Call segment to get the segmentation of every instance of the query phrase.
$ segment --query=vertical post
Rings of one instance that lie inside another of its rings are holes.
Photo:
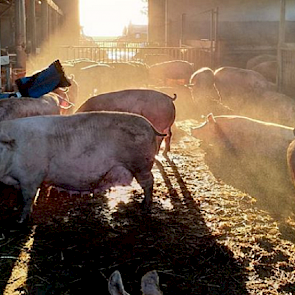
[[[214,43],[215,31],[214,33],[215,26],[214,21],[215,23],[215,11],[216,10],[212,9],[210,11],[210,34],[209,38],[210,42],[210,66],[213,70],[214,60]]]
[[[42,0],[41,6],[41,10],[42,28],[42,32],[43,42],[48,40],[49,32],[49,15],[48,17],[49,10],[47,0]]]
[[[168,18],[168,0],[165,0],[165,45],[167,48],[168,44],[168,29],[169,25]]]
[[[148,42],[151,43],[155,43],[159,45],[163,46],[165,39],[165,0],[148,0],[148,20],[149,18],[148,27]]]
[[[57,12],[55,10],[53,13],[53,32],[56,32],[58,29],[58,18],[59,16]]]
[[[31,49],[31,52],[34,56],[36,53],[36,8],[35,1],[37,0],[30,0],[29,7],[30,11],[29,9],[30,14],[29,12],[30,33]]]
[[[48,36],[49,46],[51,46],[50,41],[51,41],[51,37],[53,32],[52,31],[52,9],[48,4],[47,8],[48,6]]]
[[[220,60],[220,54],[219,39],[218,35],[219,35],[218,29],[219,15],[219,9],[217,6],[214,11],[214,16],[215,14],[214,21],[215,21],[214,36],[215,47],[214,54],[214,68],[215,70],[216,66],[219,66]]]
[[[283,46],[285,42],[285,31],[286,23],[285,25],[286,5],[286,0],[281,0],[280,13],[279,33],[278,40],[277,59],[278,64],[277,75],[277,90],[278,92],[282,92],[283,88]]]
[[[16,67],[26,69],[26,51],[25,53],[26,45],[26,31],[25,10],[25,0],[15,0],[15,34],[16,58]]]
[[[185,28],[186,18],[186,13],[182,13],[181,18],[181,34],[180,41],[180,45],[181,47],[184,43]]]

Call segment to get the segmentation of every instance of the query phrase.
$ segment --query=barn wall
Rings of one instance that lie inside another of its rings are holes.
[[[233,62],[226,56],[224,62],[232,65],[238,62],[240,66],[244,66],[246,59],[256,54],[261,50],[265,53],[276,53],[277,46],[280,15],[280,1],[276,0],[225,0],[221,1],[215,0],[185,0],[181,1],[175,0],[167,0],[168,11],[167,12],[168,17],[166,20],[168,24],[168,44],[171,46],[178,46],[182,40],[210,39],[211,10],[218,7],[218,36],[221,43],[221,47],[229,52],[233,50]],[[287,42],[294,42],[295,38],[295,19],[294,0],[287,0],[287,23],[286,38]],[[165,11],[161,16],[165,22]],[[250,48],[255,49],[251,54]],[[154,4],[151,0],[149,4]]]
[[[9,16],[9,12],[8,12],[5,14],[6,15],[1,17],[1,48],[7,48],[9,49],[14,48],[15,41],[14,40],[14,29],[13,18]]]

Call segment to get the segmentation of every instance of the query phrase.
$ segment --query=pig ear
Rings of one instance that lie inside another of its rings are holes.
[[[141,282],[141,289],[143,294],[150,294],[157,295],[161,295],[163,294],[160,289],[159,284],[159,278],[156,270],[152,270],[154,271],[150,271],[143,276]]]
[[[129,293],[125,292],[121,277],[120,272],[116,270],[116,271],[113,272],[109,279],[108,284],[108,289],[110,294],[113,295],[125,295]]]
[[[213,114],[211,113],[207,115],[207,121],[210,123],[216,123],[216,121]]]
[[[5,145],[9,148],[12,148],[10,149],[14,148],[15,144],[15,139],[10,138],[8,135],[4,134],[0,134],[0,142]]]

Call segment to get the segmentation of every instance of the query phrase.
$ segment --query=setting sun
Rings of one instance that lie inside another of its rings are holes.
[[[90,36],[118,36],[122,35],[123,30],[130,22],[134,24],[147,24],[148,19],[147,15],[143,13],[143,8],[147,5],[145,1],[139,0],[91,0],[80,0],[80,22],[85,35]]]

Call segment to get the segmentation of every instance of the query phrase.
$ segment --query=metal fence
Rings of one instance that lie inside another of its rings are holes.
[[[280,50],[280,54],[279,71],[280,71],[279,76],[279,82],[278,80],[280,91],[292,97],[295,97],[295,44],[285,44]]]
[[[59,50],[59,56],[62,61],[84,59],[89,59],[98,62],[118,62],[139,61],[144,62],[147,55],[166,55],[177,60],[184,60],[193,63],[195,69],[205,66],[211,67],[214,60],[213,52],[208,48],[182,47],[138,47],[140,46],[132,47],[125,44],[125,46],[62,46]]]

